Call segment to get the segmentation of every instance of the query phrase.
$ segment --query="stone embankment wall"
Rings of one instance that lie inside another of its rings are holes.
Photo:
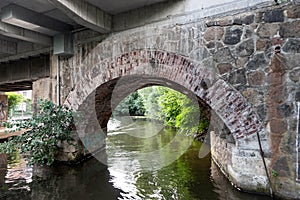
[[[212,156],[216,162],[233,183],[245,190],[258,192],[269,193],[270,185],[276,195],[285,197],[296,198],[300,196],[300,183],[296,181],[297,154],[296,150],[297,116],[297,103],[300,99],[299,79],[300,75],[300,4],[291,4],[275,5],[259,8],[236,11],[234,15],[230,13],[202,18],[196,13],[188,13],[184,16],[174,16],[168,20],[161,21],[103,36],[90,31],[75,33],[74,38],[75,55],[70,58],[60,60],[61,72],[61,101],[77,110],[85,110],[87,119],[94,119],[94,123],[101,122],[100,129],[104,127],[110,115],[112,102],[114,102],[114,90],[117,91],[118,82],[124,84],[122,77],[138,77],[141,88],[155,83],[191,93],[198,98],[213,111],[211,123],[215,125],[211,132]],[[266,175],[258,143],[257,132],[260,136],[269,175],[271,179],[271,186]],[[139,89],[129,84],[124,94]],[[94,131],[96,125],[92,124],[88,129]],[[86,125],[80,125],[83,131],[88,130]],[[98,141],[97,136],[93,135],[94,141]],[[96,151],[96,146],[91,149]]]

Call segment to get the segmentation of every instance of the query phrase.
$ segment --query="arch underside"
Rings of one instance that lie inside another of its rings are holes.
[[[183,56],[168,52],[149,50],[139,50],[124,54],[118,57],[104,60],[96,64],[82,79],[70,93],[64,103],[75,110],[83,112],[87,114],[86,119],[94,118],[97,119],[102,117],[102,121],[94,120],[96,127],[96,123],[100,123],[102,128],[107,122],[112,110],[122,99],[132,92],[143,87],[151,85],[163,85],[177,90],[186,94],[191,97],[194,95],[200,100],[201,104],[206,105],[212,109],[222,120],[226,125],[236,140],[241,140],[254,135],[263,131],[261,122],[249,103],[245,99],[237,90],[223,80],[217,77],[212,66],[205,66],[202,63],[198,64]],[[100,115],[95,112],[95,108],[102,111]]]

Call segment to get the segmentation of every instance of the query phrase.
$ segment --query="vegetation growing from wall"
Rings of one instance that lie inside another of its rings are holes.
[[[25,157],[30,164],[34,164],[49,165],[53,164],[58,154],[60,148],[59,144],[64,141],[72,141],[71,133],[74,120],[74,114],[71,110],[64,106],[58,106],[53,103],[49,101],[41,101],[39,104],[39,112],[34,115],[30,120],[25,122],[21,124],[15,124],[16,127],[21,128],[29,129],[30,130],[21,135],[12,138],[8,141],[0,144],[0,153],[11,153],[18,149],[19,149],[21,154],[25,155]],[[12,127],[12,124],[7,124],[8,127]]]

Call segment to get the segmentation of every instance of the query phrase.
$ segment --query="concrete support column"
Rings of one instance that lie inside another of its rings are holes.
[[[33,82],[32,89],[33,109],[34,112],[37,111],[37,102],[42,99],[45,100],[49,100],[55,103],[57,103],[58,99],[57,98],[57,56],[50,54],[50,75],[49,77],[40,79]]]

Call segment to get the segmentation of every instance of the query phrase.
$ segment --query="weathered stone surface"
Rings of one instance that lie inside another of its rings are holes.
[[[220,25],[218,21],[214,19],[209,19],[211,20],[207,20],[205,23],[207,27],[221,26]]]
[[[288,165],[286,157],[282,157],[278,159],[277,159],[273,165],[273,170],[274,170],[279,173],[278,174],[279,176],[284,177],[290,176],[289,167],[289,165]]]
[[[298,39],[288,39],[288,40],[284,45],[282,48],[283,51],[289,53],[300,53],[300,40]]]
[[[300,37],[300,20],[296,20],[298,21],[287,22],[280,25],[280,29],[279,32],[280,36],[284,37],[282,38],[286,38],[291,37],[292,38],[296,37]]]
[[[258,23],[262,22],[263,20],[264,13],[262,12],[257,12],[255,16],[255,22]]]
[[[290,7],[287,11],[287,17],[290,18],[300,18],[300,7],[298,6],[294,6]]]
[[[285,133],[287,130],[287,124],[286,120],[280,119],[274,119],[270,120],[270,129],[272,133],[279,134]]]
[[[300,102],[300,91],[297,91],[295,95],[295,101]]]
[[[252,55],[252,54],[254,51],[254,43],[253,39],[248,39],[248,40],[241,42],[236,48],[236,54],[239,56],[248,56]]]
[[[232,16],[228,16],[230,17],[224,17],[219,19],[218,22],[219,20],[219,25],[222,26],[226,26],[233,25],[233,20],[234,20]]]
[[[247,82],[245,73],[245,69],[239,69],[235,71],[231,73],[230,72],[229,79],[228,81],[232,84],[238,84],[245,85]]]
[[[270,68],[269,73],[276,73],[283,74],[285,71],[286,66],[285,62],[286,62],[284,57],[280,54],[275,54],[275,55],[272,60],[271,63],[271,64]]]
[[[254,71],[256,72],[251,72],[247,74],[248,80],[249,85],[252,86],[260,86],[265,84],[265,75],[263,71]]]
[[[289,103],[285,103],[280,105],[279,105],[277,109],[278,113],[278,116],[282,118],[286,118],[292,115],[293,111],[293,105]]]
[[[264,55],[264,53],[258,53],[260,54],[256,54],[248,63],[246,67],[247,67],[247,69],[251,70],[255,70],[259,68],[263,68],[267,66],[268,63]]]
[[[207,41],[221,40],[224,34],[224,28],[222,27],[210,27],[205,31],[204,35],[204,39]]]
[[[249,61],[249,57],[238,57],[236,61],[236,64],[237,68],[241,68],[245,66],[245,64]]]
[[[234,26],[226,28],[225,36],[224,41],[225,44],[232,45],[236,44],[240,42],[243,31],[241,27],[239,26]]]
[[[284,56],[286,64],[286,68],[289,70],[297,68],[300,66],[300,60],[298,56],[296,54],[296,56],[293,54],[285,54]]]
[[[265,105],[264,104],[260,104],[262,105],[257,106],[257,113],[259,116],[261,120],[265,120],[266,118],[267,113],[267,109]]]
[[[267,39],[258,39],[256,42],[256,50],[259,51],[263,51],[267,49],[265,48],[269,48],[271,45],[271,41]]]
[[[273,9],[275,10],[270,10],[265,12],[264,17],[264,21],[268,23],[277,22],[283,22],[284,20],[284,15],[282,10],[280,9]]]
[[[218,49],[224,47],[224,46],[221,42],[215,41],[211,41],[207,43],[206,46],[206,47],[210,49],[213,48],[217,48]]]
[[[244,39],[252,38],[253,36],[254,31],[252,29],[248,28],[247,29],[246,27],[245,32],[243,36],[243,40]]]
[[[227,63],[220,63],[222,64],[218,64],[217,67],[220,75],[221,74],[222,75],[231,71],[233,67],[232,66],[231,64]]]
[[[271,24],[268,23],[264,24],[260,24],[257,30],[257,33],[259,37],[266,38],[271,38],[275,35],[276,35],[280,28],[280,25],[278,24],[273,23]]]
[[[262,103],[263,102],[263,98],[261,94],[260,94],[258,90],[252,88],[248,88],[242,92],[243,96],[247,99],[248,99],[248,101],[254,105],[257,105]]]
[[[271,106],[276,103],[277,104],[279,104],[274,107],[276,107],[280,104],[283,103],[286,92],[285,87],[284,89],[283,85],[272,85],[272,83],[271,83],[269,88],[268,89],[268,96],[269,94],[268,99],[269,97],[268,103],[272,104]]]
[[[297,69],[292,70],[289,74],[289,78],[294,82],[297,82],[297,84],[300,80],[300,69],[299,68]]]
[[[233,22],[234,25],[241,25],[245,24],[248,25],[254,22],[254,16],[252,13],[251,15],[243,16],[242,16],[239,18],[235,18]]]
[[[200,48],[192,52],[190,55],[191,58],[198,61],[201,61],[206,58],[210,57],[210,53],[205,47],[201,47],[203,48]]]
[[[225,48],[218,49],[218,50],[215,54],[214,56],[215,60],[219,63],[225,63],[232,62],[234,61],[234,57],[233,57],[229,48],[227,47],[223,47]]]

